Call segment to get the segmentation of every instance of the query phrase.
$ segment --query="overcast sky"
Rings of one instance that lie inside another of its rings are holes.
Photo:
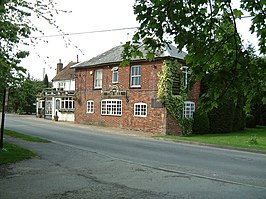
[[[79,34],[68,36],[66,37],[72,41],[68,46],[62,37],[46,37],[45,39],[49,43],[41,42],[38,43],[34,49],[32,45],[25,49],[30,51],[30,56],[23,60],[22,64],[34,78],[43,79],[43,68],[47,74],[50,81],[55,75],[56,64],[61,60],[65,67],[70,61],[77,61],[77,54],[79,57],[79,61],[85,61],[95,56],[130,39],[136,29],[128,29],[126,30],[101,32],[95,33]],[[136,22],[132,7],[134,3],[134,0],[93,0],[78,0],[72,1],[60,0],[56,0],[58,8],[65,10],[72,11],[71,13],[62,13],[56,16],[57,25],[66,33],[81,33],[95,31],[119,29],[137,27],[138,23]],[[37,20],[36,22],[41,29],[43,30],[45,35],[58,35],[56,28],[52,27],[42,20]],[[34,36],[41,35],[35,32]]]
[[[136,29],[131,29],[116,31],[111,31],[91,33],[85,33],[95,31],[108,30],[137,27],[138,23],[136,22],[132,7],[134,3],[134,0],[93,0],[78,0],[72,1],[60,0],[56,0],[58,8],[69,11],[73,11],[70,13],[62,13],[56,16],[57,25],[66,33],[84,33],[67,36],[71,43],[67,45],[67,44],[62,37],[46,37],[45,39],[49,43],[40,42],[33,47],[31,46],[25,49],[30,51],[30,56],[22,61],[22,65],[27,68],[30,75],[37,79],[43,79],[44,71],[47,73],[50,81],[55,75],[56,64],[61,60],[65,67],[70,61],[76,61],[78,54],[80,62],[88,60],[95,56],[130,39]],[[252,36],[247,32],[251,22],[247,19],[239,24],[239,28],[245,40],[249,40],[253,43],[256,42],[255,35]],[[58,34],[57,30],[41,20],[35,20],[39,27],[43,30],[45,35],[56,35]]]

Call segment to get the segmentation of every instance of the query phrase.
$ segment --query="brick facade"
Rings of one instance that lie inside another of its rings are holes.
[[[95,67],[90,67],[76,68],[76,97],[75,120],[77,123],[90,124],[123,128],[150,132],[156,134],[180,134],[180,130],[179,126],[167,112],[165,108],[156,100],[157,94],[158,74],[161,70],[163,61],[158,59],[158,61],[148,62],[147,61],[137,62],[131,65],[139,65],[141,68],[141,88],[131,88],[130,83],[130,66],[124,67],[119,67],[118,71],[119,71],[118,83],[112,84],[112,71],[113,67],[118,67],[118,65],[108,64]],[[101,115],[101,101],[105,99],[115,99],[122,100],[122,116]],[[147,104],[147,117],[142,117],[134,116],[134,103],[143,103]],[[102,69],[102,89],[94,89],[94,74],[96,69]],[[121,91],[126,91],[126,95],[117,95],[115,96],[103,95],[103,91],[109,92],[111,87],[115,85]],[[193,88],[190,97],[191,101],[197,102],[198,97],[198,87]],[[94,109],[93,113],[87,113],[87,101],[94,101]]]

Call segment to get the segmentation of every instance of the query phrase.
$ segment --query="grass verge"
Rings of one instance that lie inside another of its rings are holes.
[[[6,164],[8,163],[12,163],[23,160],[31,158],[37,156],[37,154],[33,152],[26,149],[20,147],[16,145],[6,142],[4,142],[4,146],[3,150],[0,150],[0,165]]]
[[[4,132],[4,134],[9,136],[12,137],[21,139],[27,141],[34,142],[49,143],[49,141],[45,139],[40,138],[27,135],[13,131],[5,129]]]
[[[209,144],[223,146],[234,147],[246,149],[259,150],[266,151],[266,127],[258,126],[260,127],[250,129],[246,129],[243,131],[225,134],[211,134],[201,135],[179,136],[173,136],[169,135],[163,136],[154,136],[157,137],[171,139],[176,140],[180,140]]]
[[[37,156],[37,154],[31,151],[18,146],[7,142],[4,142],[4,146],[3,150],[0,150],[0,165],[6,164],[8,163],[12,163],[23,160],[31,158]],[[8,136],[21,139],[26,141],[42,143],[49,143],[49,141],[44,139],[27,135],[13,131],[5,129],[4,131],[4,135],[8,135]]]

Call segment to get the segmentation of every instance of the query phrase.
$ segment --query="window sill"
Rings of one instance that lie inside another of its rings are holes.
[[[137,89],[141,88],[141,85],[137,86],[131,86],[129,87],[133,89]]]

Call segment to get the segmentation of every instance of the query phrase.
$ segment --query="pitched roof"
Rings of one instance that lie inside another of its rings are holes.
[[[74,62],[70,61],[72,62],[68,63],[68,65],[63,68],[52,80],[53,81],[67,80],[71,80],[74,79],[75,71],[75,69],[70,67],[78,63]]]
[[[122,60],[123,45],[119,45],[91,59],[87,61],[82,62],[71,67],[73,68],[88,67],[92,67],[101,65],[106,64],[111,64],[120,63]],[[186,54],[187,53],[178,51],[178,49],[172,45],[170,45],[166,47],[166,48],[163,52],[159,53],[154,57],[157,58],[166,58],[170,57],[179,59],[184,60]],[[132,61],[144,60],[144,58],[139,57],[135,57],[137,58],[132,58]],[[142,49],[144,56],[145,57],[146,54],[144,50]]]

